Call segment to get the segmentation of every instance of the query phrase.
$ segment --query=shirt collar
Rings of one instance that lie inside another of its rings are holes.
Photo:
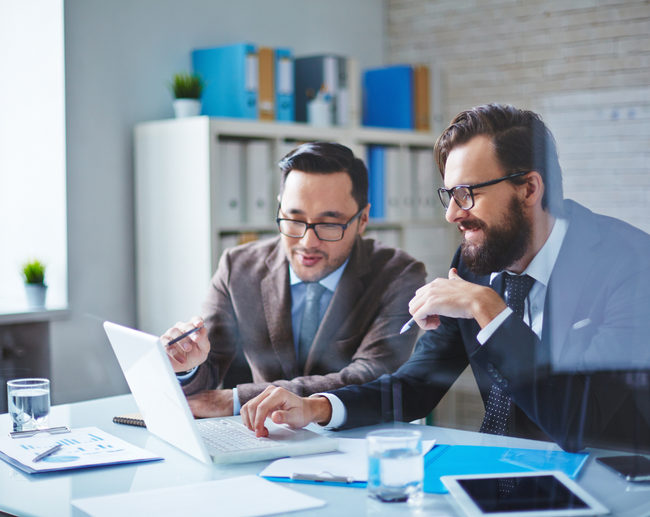
[[[567,219],[556,218],[553,228],[547,240],[522,274],[527,274],[544,285],[548,286],[549,279],[560,251],[562,244],[568,229],[569,223]],[[494,280],[494,278],[502,272],[496,272],[491,274],[490,283]]]
[[[333,292],[335,291],[343,272],[349,261],[349,256],[344,263],[336,270],[330,274],[326,277],[320,280],[319,283],[328,289],[329,291]],[[290,284],[291,286],[301,283],[302,281],[297,275],[289,263]]]

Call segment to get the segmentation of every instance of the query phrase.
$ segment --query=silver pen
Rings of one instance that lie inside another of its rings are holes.
[[[404,333],[409,330],[415,321],[414,317],[413,317],[401,328],[400,333],[400,335]]]
[[[53,454],[62,448],[62,444],[58,444],[53,447],[40,454],[33,459],[32,462],[37,462]]]

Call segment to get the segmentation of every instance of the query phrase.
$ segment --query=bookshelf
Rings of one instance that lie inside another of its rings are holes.
[[[202,116],[149,122],[137,125],[134,132],[137,288],[138,326],[143,330],[159,335],[179,321],[185,321],[199,312],[210,281],[224,249],[254,235],[264,238],[278,234],[275,222],[276,199],[279,183],[278,161],[294,146],[305,141],[335,141],[347,146],[366,162],[366,146],[379,145],[396,149],[399,172],[406,187],[414,181],[411,157],[414,151],[432,149],[436,139],[433,133],[358,127],[317,127],[296,123],[276,123]],[[371,220],[366,234],[388,244],[401,248],[426,264],[429,280],[442,275],[446,276],[451,257],[457,245],[456,232],[444,219],[444,211],[438,202],[432,210],[433,217],[420,218],[414,209],[405,207],[399,219]],[[262,221],[249,222],[243,209],[244,216],[238,221],[227,220],[223,215],[224,200],[222,195],[229,181],[239,181],[243,192],[258,185],[258,180],[243,179],[236,174],[225,175],[226,142],[240,143],[245,146],[253,142],[268,142],[268,199]],[[437,189],[441,179],[431,170],[434,179],[428,189]]]

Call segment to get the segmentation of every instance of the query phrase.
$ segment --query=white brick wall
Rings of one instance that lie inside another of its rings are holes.
[[[575,199],[597,212],[619,217],[650,233],[650,0],[388,0],[387,27],[387,62],[429,63],[441,77],[441,106],[436,127],[440,130],[458,111],[490,102],[505,102],[541,113],[556,137],[564,173],[565,196]]]
[[[435,127],[440,132],[460,110],[491,102],[504,102],[540,113],[556,137],[564,174],[565,197],[574,199],[598,213],[615,216],[650,233],[650,0],[387,0],[387,63],[428,63],[440,79]],[[436,425],[478,430],[483,414],[475,385],[460,379],[436,409]],[[443,254],[437,247],[436,252],[424,257],[430,273],[442,275],[447,266],[437,263]]]

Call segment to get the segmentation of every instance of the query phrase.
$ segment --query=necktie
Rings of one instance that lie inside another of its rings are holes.
[[[500,435],[508,435],[509,429],[510,399],[504,395],[502,391],[497,384],[493,384],[491,390],[486,407],[486,413],[480,431],[484,433]],[[506,297],[506,303],[518,317],[523,319],[525,304],[525,300],[535,282],[535,279],[527,275],[516,276],[505,273]]]
[[[300,327],[299,338],[299,354],[298,361],[301,372],[303,373],[311,345],[317,332],[320,322],[320,301],[323,293],[328,289],[316,281],[316,283],[307,283],[305,304]]]

